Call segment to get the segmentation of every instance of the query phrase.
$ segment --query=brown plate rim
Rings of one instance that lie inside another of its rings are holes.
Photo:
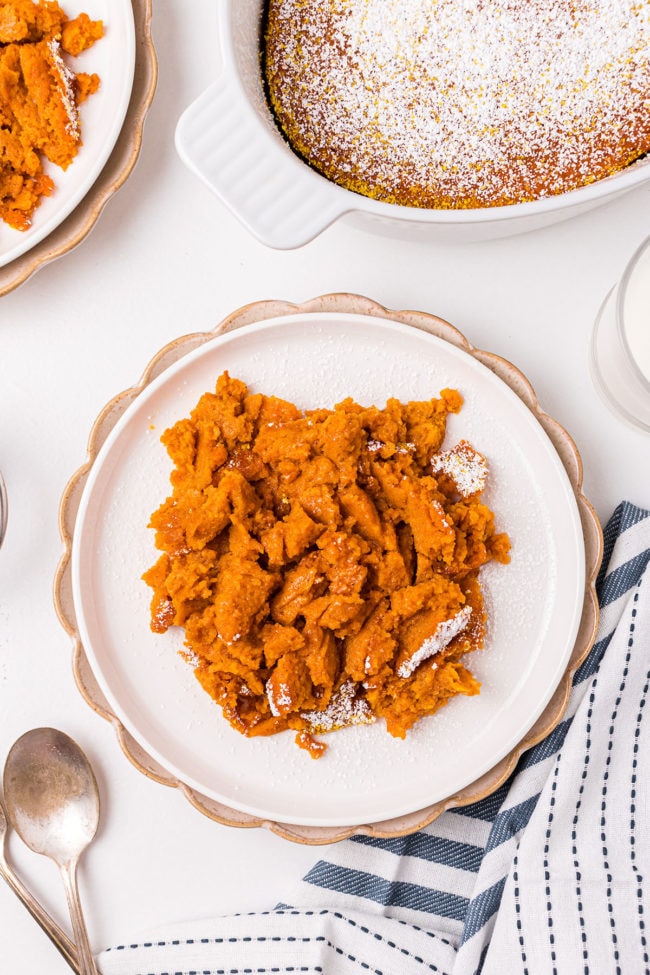
[[[239,827],[265,827],[281,837],[302,844],[315,845],[335,842],[356,834],[388,838],[408,834],[431,824],[443,811],[478,801],[496,790],[511,774],[521,754],[548,735],[559,723],[567,707],[573,675],[590,650],[596,638],[599,615],[595,584],[603,553],[603,534],[595,510],[582,491],[583,470],[581,458],[575,443],[563,426],[541,409],[532,385],[518,368],[500,356],[474,348],[457,328],[433,314],[407,310],[390,310],[369,298],[349,293],[326,294],[301,304],[274,300],[260,301],[245,305],[221,321],[212,331],[184,335],[163,347],[150,361],[137,384],[115,396],[98,415],[89,436],[86,461],[71,477],[62,496],[59,511],[59,528],[64,548],[54,579],[54,599],[57,616],[73,641],[73,670],[76,683],[87,704],[113,725],[122,751],[138,770],[155,781],[179,789],[200,813],[222,824]],[[164,769],[129,733],[111,709],[91,669],[78,633],[72,592],[70,558],[76,516],[86,480],[102,444],[123,412],[152,380],[181,357],[220,334],[266,319],[305,313],[347,313],[394,320],[429,332],[474,356],[510,387],[533,413],[552,442],[566,470],[577,503],[585,545],[585,593],[580,624],[570,660],[553,696],[531,729],[507,755],[482,777],[450,796],[423,809],[390,820],[345,827],[315,827],[276,822],[238,811],[201,794]]]
[[[0,269],[0,296],[7,294],[22,284],[40,268],[70,251],[83,241],[95,224],[108,200],[118,191],[130,175],[140,154],[145,119],[152,103],[157,83],[158,71],[157,59],[151,32],[153,0],[132,0],[135,30],[135,44],[136,56],[132,90],[124,122],[114,148],[100,174],[80,203],[51,233],[33,247]]]

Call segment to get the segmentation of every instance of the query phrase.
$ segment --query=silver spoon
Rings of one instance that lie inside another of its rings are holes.
[[[62,732],[49,728],[41,728],[26,732],[11,748],[4,769],[4,792],[7,811],[12,824],[27,846],[34,851],[50,857],[59,866],[68,901],[81,975],[97,975],[96,969],[79,898],[76,875],[80,855],[95,835],[99,817],[99,797],[95,777],[86,756],[75,742]]]
[[[1,800],[0,803],[0,873],[8,884],[43,930],[50,938],[61,954],[75,972],[79,972],[76,947],[49,914],[24,885],[8,863],[5,850],[5,840],[7,832],[7,820]]]

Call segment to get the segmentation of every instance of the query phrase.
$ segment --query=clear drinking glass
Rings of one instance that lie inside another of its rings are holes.
[[[598,314],[593,332],[591,350],[591,368],[594,384],[610,408],[618,415],[637,428],[650,433],[650,237],[638,248],[629,262],[619,283],[609,292]]]
[[[0,546],[2,545],[6,530],[8,515],[8,506],[6,486],[1,474],[0,475]]]

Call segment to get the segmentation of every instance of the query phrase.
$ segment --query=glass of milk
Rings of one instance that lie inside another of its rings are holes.
[[[650,237],[644,241],[631,258],[620,281],[608,294],[601,308],[594,328],[591,352],[591,364],[594,383],[606,402],[614,412],[638,428],[650,433]]]

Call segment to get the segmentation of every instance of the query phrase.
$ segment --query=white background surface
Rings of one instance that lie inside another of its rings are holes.
[[[342,222],[299,252],[275,253],[256,243],[180,163],[172,142],[180,112],[216,77],[215,16],[213,0],[193,0],[191,6],[178,0],[155,0],[154,32],[160,71],[157,95],[145,127],[143,151],[135,172],[105,210],[90,237],[74,251],[38,272],[20,289],[0,299],[0,463],[10,495],[10,525],[0,556],[0,765],[13,740],[30,727],[52,724],[75,737],[92,759],[100,785],[103,813],[99,836],[82,861],[79,881],[95,951],[166,920],[272,907],[318,855],[318,849],[295,846],[262,830],[233,830],[204,819],[178,793],[146,779],[124,759],[111,727],[86,706],[72,681],[69,641],[55,615],[50,590],[61,550],[57,520],[59,500],[69,477],[84,460],[88,432],[98,412],[117,392],[133,384],[157,349],[180,334],[211,328],[227,314],[252,300],[279,298],[299,302],[331,290],[362,293],[391,308],[411,308],[437,314],[459,327],[474,344],[510,359],[529,377],[543,407],[573,434],[584,461],[585,492],[604,521],[622,498],[650,506],[650,438],[621,424],[599,400],[589,377],[588,348],[593,320],[604,297],[638,244],[650,233],[650,188],[637,190],[613,204],[555,227],[507,240],[461,245],[410,243],[371,236]],[[61,975],[69,970],[4,883],[0,887],[0,972]],[[63,894],[55,866],[25,850],[13,835],[9,854],[22,876],[61,921],[67,923]]]

